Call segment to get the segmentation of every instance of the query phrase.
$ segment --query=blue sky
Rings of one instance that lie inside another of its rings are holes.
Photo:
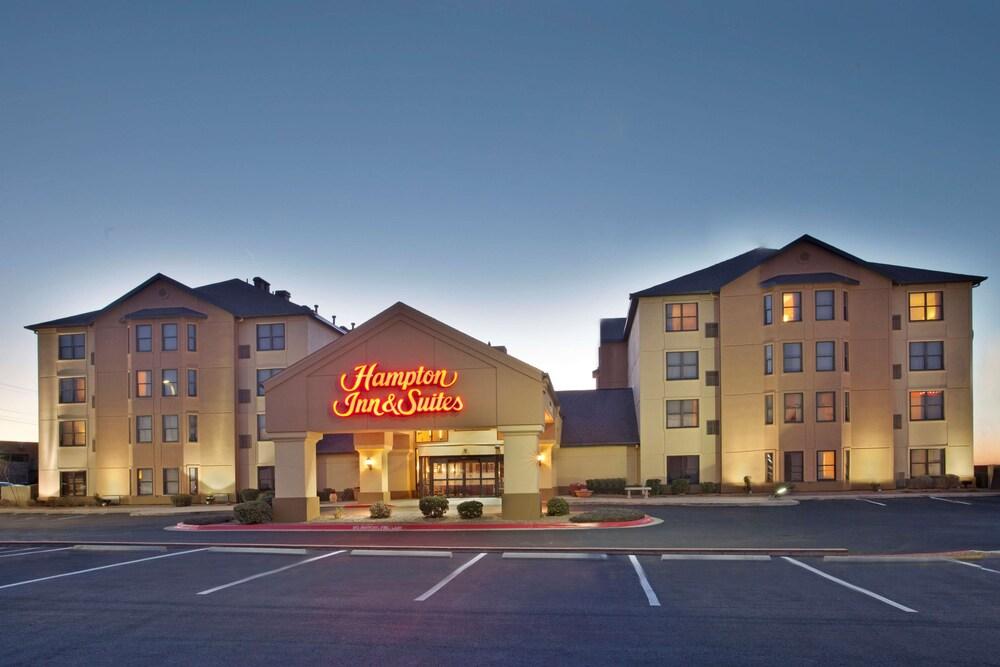
[[[34,437],[35,338],[23,324],[100,307],[159,270],[191,285],[257,274],[342,322],[360,322],[400,299],[550,372],[558,389],[591,387],[599,317],[625,315],[627,294],[759,245],[779,246],[806,232],[867,259],[994,276],[1000,195],[1000,7],[993,3],[536,3],[118,3],[7,2],[0,4],[0,271],[4,315],[0,323],[0,438]],[[1000,298],[995,278],[975,290],[977,445],[995,444],[1000,463],[1000,420],[993,409],[1000,372]]]

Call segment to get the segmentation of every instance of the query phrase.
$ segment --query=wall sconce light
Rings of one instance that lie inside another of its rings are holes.
[[[537,462],[539,466],[541,466],[544,460],[544,455],[539,453],[536,457]]]
[[[374,463],[372,458],[368,456],[365,460],[365,464],[370,472],[373,468]]]

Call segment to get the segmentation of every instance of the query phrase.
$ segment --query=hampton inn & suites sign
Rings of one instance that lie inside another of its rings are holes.
[[[338,384],[345,395],[332,402],[332,411],[337,417],[345,418],[358,415],[407,417],[419,414],[460,412],[465,408],[462,396],[445,391],[457,384],[459,377],[458,371],[443,369],[434,369],[421,366],[415,369],[386,371],[378,369],[378,363],[357,365],[350,373],[342,373]]]

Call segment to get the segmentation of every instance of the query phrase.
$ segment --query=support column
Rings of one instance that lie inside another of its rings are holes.
[[[316,491],[316,445],[323,435],[312,431],[304,433],[290,433],[270,434],[274,442],[275,460],[275,476],[274,521],[279,522],[300,522],[313,520],[319,516],[319,501]]]
[[[378,432],[374,433],[355,433],[355,448],[358,452],[360,486],[360,490],[357,501],[367,503],[390,500],[389,483],[389,461],[388,457],[393,447],[393,434],[389,432]]]
[[[557,494],[554,455],[554,443],[540,443],[539,448],[541,458],[539,462],[539,485],[540,499],[543,503]]]
[[[535,519],[541,517],[541,500],[539,482],[539,434],[544,430],[541,425],[498,426],[503,435],[504,449],[504,491],[502,499],[502,514],[505,519]]]
[[[389,474],[388,478],[390,499],[404,499],[414,497],[415,487],[413,483],[414,460],[412,455],[411,444],[412,434],[404,433],[394,433],[393,438],[393,448],[387,457],[388,461]]]

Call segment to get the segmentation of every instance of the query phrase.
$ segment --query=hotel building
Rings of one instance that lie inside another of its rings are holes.
[[[40,495],[120,495],[133,502],[184,492],[231,492],[246,486],[276,488],[275,510],[278,520],[304,520],[318,515],[317,488],[356,488],[362,501],[428,495],[501,496],[506,517],[537,517],[541,501],[577,480],[618,477],[635,484],[651,478],[721,483],[726,488],[794,481],[800,488],[843,489],[877,483],[890,488],[913,476],[949,474],[972,479],[972,289],[986,277],[872,263],[805,235],[780,249],[760,248],[631,295],[627,317],[601,320],[596,390],[555,392],[546,373],[399,302],[349,332],[256,279],[252,285],[236,280],[191,289],[159,274],[102,310],[31,326],[39,335]]]

